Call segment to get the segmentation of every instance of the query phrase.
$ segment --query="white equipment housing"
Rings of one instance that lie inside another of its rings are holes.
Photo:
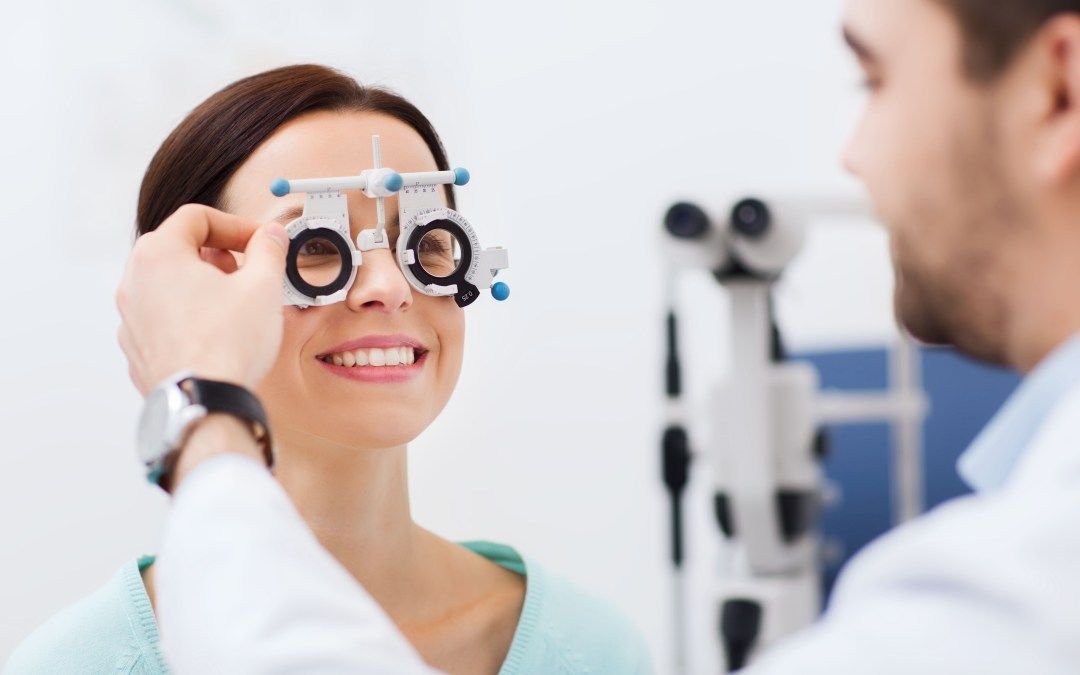
[[[870,215],[858,202],[810,200],[765,200],[750,198],[735,203],[727,220],[719,222],[691,202],[679,202],[665,216],[669,296],[668,392],[671,414],[665,436],[665,478],[672,496],[675,576],[674,609],[676,630],[675,673],[686,671],[685,591],[682,570],[681,494],[692,452],[667,446],[674,429],[687,445],[681,411],[702,409],[681,402],[675,329],[674,277],[685,267],[703,268],[713,273],[730,297],[731,369],[714,389],[706,420],[711,432],[703,455],[712,469],[715,517],[726,542],[711,595],[717,602],[722,657],[730,671],[741,668],[778,640],[816,620],[822,606],[822,543],[815,523],[828,493],[816,448],[818,432],[824,424],[875,419],[894,423],[898,522],[921,512],[921,424],[928,407],[919,387],[917,352],[905,340],[892,359],[892,392],[823,394],[816,370],[808,363],[785,360],[780,352],[771,306],[772,285],[803,246],[805,229],[812,218],[822,216]]]

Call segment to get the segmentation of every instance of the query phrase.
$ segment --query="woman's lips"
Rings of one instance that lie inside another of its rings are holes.
[[[415,363],[408,365],[384,366],[341,366],[319,359],[315,360],[334,374],[355,381],[378,383],[397,383],[411,380],[420,375],[427,358],[427,351],[417,356]]]

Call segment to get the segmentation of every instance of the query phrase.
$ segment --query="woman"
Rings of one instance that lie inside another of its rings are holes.
[[[406,479],[406,445],[434,420],[452,394],[462,363],[465,312],[450,298],[415,293],[393,259],[392,249],[367,252],[344,302],[306,309],[284,306],[284,339],[273,368],[255,390],[267,411],[275,442],[275,475],[321,543],[376,599],[429,665],[452,673],[644,673],[651,669],[640,637],[616,611],[571,587],[508,547],[487,542],[455,544],[424,530],[411,520]],[[308,177],[351,175],[372,164],[370,136],[381,135],[383,164],[404,173],[450,168],[439,138],[426,117],[406,100],[385,90],[361,87],[352,79],[320,65],[284,67],[235,82],[199,105],[167,138],[150,163],[140,191],[136,233],[150,233],[168,218],[185,218],[184,203],[203,204],[261,222],[294,217],[304,195],[275,198],[267,188],[275,176]],[[154,559],[147,557],[124,566],[104,588],[50,620],[23,643],[7,665],[12,672],[167,672],[154,622]],[[349,195],[352,236],[376,222],[374,200]],[[205,249],[205,259],[228,273],[243,264],[243,255]],[[454,208],[453,186],[445,187],[445,204]],[[379,369],[400,369],[394,378]]]

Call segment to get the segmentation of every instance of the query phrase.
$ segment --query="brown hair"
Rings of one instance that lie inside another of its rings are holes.
[[[149,163],[139,191],[135,236],[154,230],[179,207],[187,203],[198,203],[222,209],[222,192],[228,180],[258,146],[286,122],[313,111],[349,111],[381,113],[406,123],[422,137],[440,170],[447,170],[449,165],[441,140],[428,119],[409,101],[387,89],[363,86],[352,78],[334,69],[320,65],[307,64],[282,67],[241,79],[218,91],[190,112],[164,141]],[[446,186],[449,206],[455,208],[453,187]]]
[[[1080,12],[1080,0],[937,0],[957,17],[965,38],[964,65],[969,75],[979,81],[985,82],[993,80],[1005,70],[1019,51],[1047,20],[1059,14],[1069,12]]]

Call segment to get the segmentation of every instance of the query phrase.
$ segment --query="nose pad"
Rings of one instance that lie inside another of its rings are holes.
[[[362,253],[362,263],[357,269],[357,275],[346,297],[346,305],[355,312],[363,308],[378,309],[387,312],[409,309],[413,301],[412,288],[396,263],[393,252],[387,249],[376,249]]]

